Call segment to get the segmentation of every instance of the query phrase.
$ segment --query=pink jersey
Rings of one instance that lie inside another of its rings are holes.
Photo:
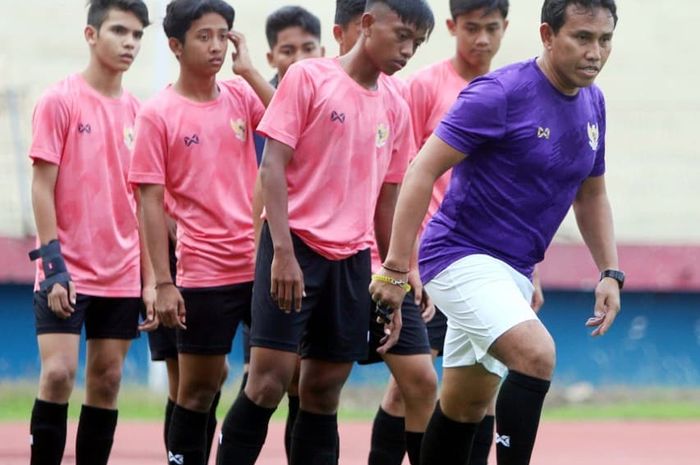
[[[221,94],[211,102],[194,102],[182,96],[169,86],[144,105],[138,116],[134,156],[128,180],[135,184],[157,184],[165,186],[167,209],[177,223],[177,285],[189,288],[213,287],[252,281],[254,270],[254,238],[252,212],[252,198],[257,169],[253,137],[253,130],[262,117],[264,107],[251,88],[241,79],[217,83]]]
[[[58,236],[67,267],[79,294],[104,297],[138,297],[140,293],[140,254],[135,198],[127,177],[131,154],[135,116],[138,110],[138,101],[125,90],[120,98],[111,98],[104,96],[91,87],[80,74],[75,74],[51,87],[38,102],[33,115],[33,137],[29,155],[33,162],[42,161],[57,165],[59,169],[54,192]],[[37,263],[36,284],[44,279],[41,263]]]
[[[382,183],[401,183],[410,157],[413,153],[407,103],[380,79],[377,90],[372,91],[362,87],[347,74],[335,58],[305,59],[291,66],[281,83],[258,129],[263,134],[293,148],[295,153],[285,169],[289,196],[288,210],[290,229],[320,255],[333,260],[343,259],[372,246],[374,232],[373,217]]]
[[[456,72],[450,58],[429,66],[415,73],[409,80],[409,99],[416,146],[421,148],[456,100],[460,92],[469,83]],[[437,211],[443,199],[451,178],[451,171],[448,171],[436,181],[424,226],[427,222]]]

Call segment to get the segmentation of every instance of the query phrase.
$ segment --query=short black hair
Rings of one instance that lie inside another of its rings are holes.
[[[383,4],[396,13],[403,22],[409,24],[413,25],[417,28],[426,30],[429,36],[435,25],[435,21],[433,13],[430,7],[425,0],[367,0],[365,11],[367,11],[376,4]]]
[[[163,21],[163,26],[165,33],[168,38],[175,38],[184,44],[185,36],[192,23],[208,13],[215,13],[220,15],[226,20],[229,31],[232,27],[235,16],[235,11],[232,6],[222,0],[172,0],[167,6],[166,15]]]
[[[483,9],[487,15],[495,11],[499,11],[504,19],[506,19],[509,11],[509,0],[450,0],[450,12],[454,21],[458,16],[478,10]]]
[[[617,10],[615,0],[545,0],[542,8],[541,17],[541,23],[547,23],[556,35],[566,22],[566,10],[569,5],[576,5],[584,9],[591,10],[598,7],[608,9],[611,13],[613,17],[615,27],[618,21]]]
[[[318,17],[311,13],[307,10],[299,6],[285,6],[275,11],[269,15],[266,21],[266,36],[271,50],[277,43],[279,33],[285,29],[292,27],[298,27],[307,33],[312,35],[320,41],[321,37],[321,23]]]
[[[88,8],[87,24],[99,30],[111,9],[115,9],[133,13],[139,20],[144,28],[150,24],[148,8],[143,0],[88,0],[87,4]]]
[[[367,0],[336,0],[335,24],[339,25],[344,28],[348,26],[356,17],[364,13]]]

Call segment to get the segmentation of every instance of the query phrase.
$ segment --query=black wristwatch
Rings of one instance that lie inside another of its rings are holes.
[[[600,276],[600,281],[604,278],[611,278],[617,281],[619,286],[619,290],[623,288],[625,279],[625,273],[619,270],[607,269],[602,272]]]

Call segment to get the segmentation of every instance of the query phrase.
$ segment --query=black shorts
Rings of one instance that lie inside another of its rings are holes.
[[[399,339],[395,345],[388,352],[389,354],[400,355],[407,355],[430,354],[430,349],[426,324],[423,320],[420,313],[420,308],[415,304],[413,291],[406,294],[401,308],[402,320],[402,326]],[[377,323],[374,313],[376,304],[373,301],[370,306],[370,321],[369,344],[368,353],[366,359],[359,362],[361,365],[376,363],[384,360],[376,350],[380,345],[380,340],[385,336],[384,331],[384,325]]]
[[[140,297],[101,297],[78,294],[73,314],[67,319],[61,319],[48,307],[47,291],[39,291],[34,293],[34,306],[36,335],[57,333],[61,334],[80,334],[83,326],[85,325],[86,339],[136,339],[139,334],[138,329],[139,315],[144,303]]]
[[[167,359],[177,359],[178,354],[177,345],[177,337],[175,328],[168,328],[162,325],[161,325],[155,330],[147,333],[151,359],[153,361],[163,361]]]
[[[427,324],[428,333],[430,344],[430,349],[438,351],[438,356],[442,356],[447,326],[447,318],[440,310],[436,308],[436,312],[434,316]]]
[[[253,323],[251,329],[251,345],[290,352],[299,353],[302,357],[335,362],[349,362],[365,359],[367,350],[367,333],[369,322],[368,308],[370,301],[368,286],[371,274],[370,254],[369,248],[343,260],[330,260],[314,252],[300,239],[292,234],[294,253],[303,273],[306,296],[302,300],[301,312],[284,313],[270,296],[271,266],[273,255],[273,246],[268,225],[264,223],[262,230],[257,259],[253,305]]]
[[[185,302],[187,330],[176,329],[178,353],[209,355],[224,355],[230,353],[233,340],[238,324],[242,322],[249,323],[250,317],[252,286],[251,282],[239,284],[207,288],[184,288],[180,290]]]
[[[250,327],[248,324],[244,324],[242,330],[242,334],[243,354],[244,364],[250,364]]]

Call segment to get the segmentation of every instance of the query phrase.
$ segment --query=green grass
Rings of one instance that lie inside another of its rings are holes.
[[[700,420],[700,403],[687,401],[665,401],[643,400],[641,401],[620,402],[613,404],[583,404],[553,407],[545,409],[543,416],[545,420],[559,420],[574,421],[589,420],[593,421],[606,420]]]
[[[543,419],[548,420],[566,421],[645,420],[700,420],[700,403],[694,398],[677,400],[670,396],[662,396],[657,398],[628,400],[603,401],[580,404],[568,404],[544,407]],[[124,386],[120,395],[120,419],[148,421],[158,421],[162,419],[166,395],[152,392],[142,387]],[[30,415],[37,387],[29,383],[0,383],[0,422],[15,421],[27,421]],[[381,389],[376,393],[372,390],[349,388],[346,392],[339,416],[344,421],[371,421],[378,405]],[[237,392],[237,384],[230,383],[226,386],[219,408],[222,416],[231,404]],[[69,418],[77,419],[83,394],[80,389],[73,394],[69,409]],[[276,421],[286,418],[286,401],[283,401],[273,417]]]

